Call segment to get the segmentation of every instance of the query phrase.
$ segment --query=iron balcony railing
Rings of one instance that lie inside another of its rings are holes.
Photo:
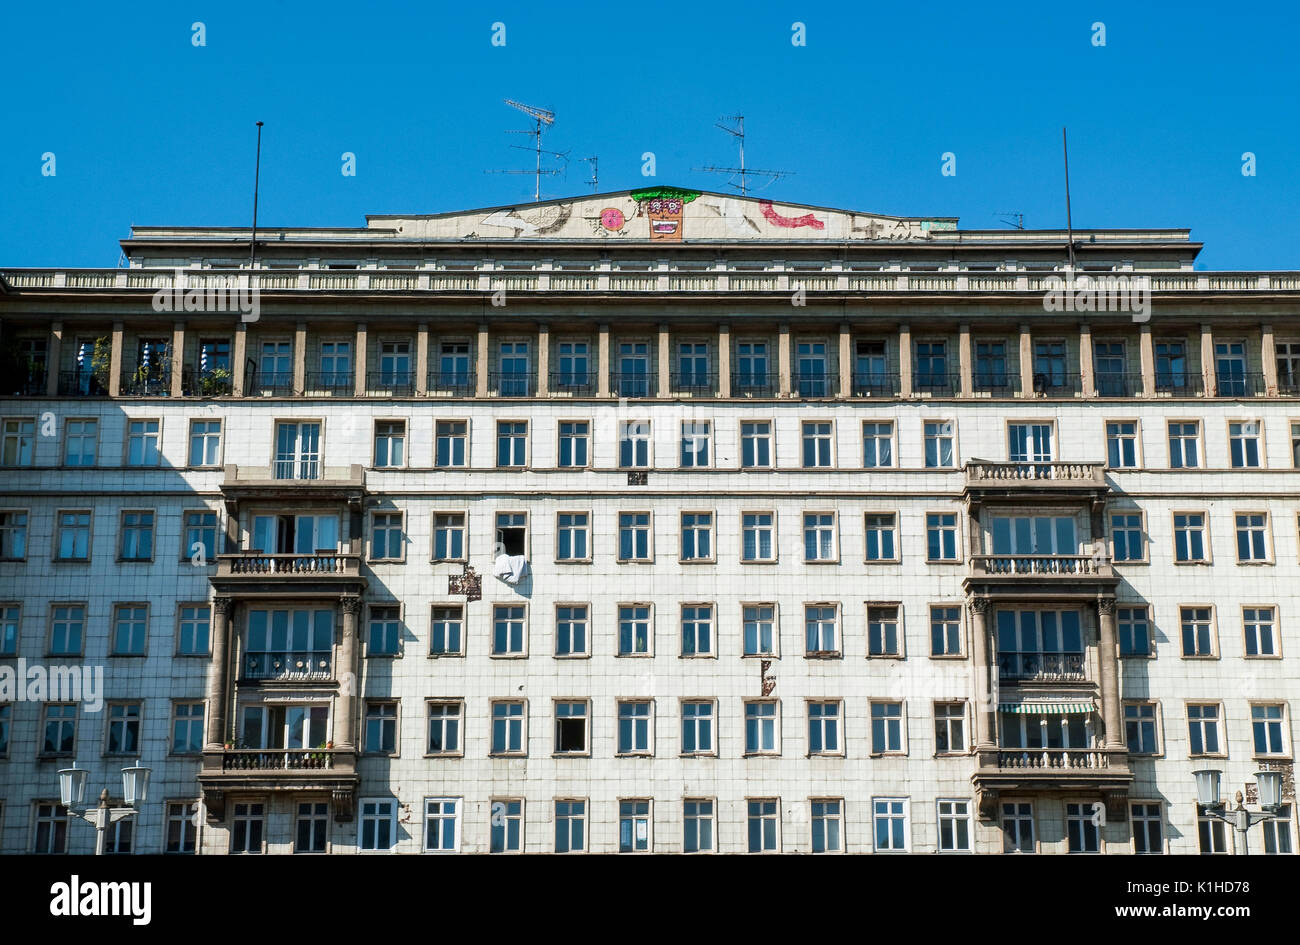
[[[733,396],[742,397],[772,397],[779,387],[779,375],[775,373],[770,373],[747,371],[741,371],[732,373],[731,388]]]
[[[670,386],[673,393],[700,395],[712,394],[716,388],[718,377],[716,373],[701,371],[686,371],[684,372],[675,372],[670,375]]]
[[[385,392],[400,395],[410,395],[414,393],[414,373],[409,370],[382,370],[366,372],[366,392],[376,393]]]
[[[1202,374],[1178,370],[1163,371],[1157,370],[1155,377],[1155,391],[1159,394],[1166,394],[1176,396],[1197,396],[1203,393],[1204,387]]]
[[[930,371],[913,372],[912,381],[912,388],[915,393],[926,393],[942,396],[953,396],[960,388],[960,378],[958,374]]]
[[[326,393],[337,396],[342,395],[351,395],[356,391],[353,371],[346,371],[310,372],[305,375],[305,392],[309,394]]]
[[[107,396],[109,392],[108,387],[108,379],[97,375],[89,371],[66,371],[60,372],[58,389],[60,396],[76,397],[81,396]]]
[[[591,370],[553,371],[548,373],[548,382],[549,390],[553,393],[575,396],[592,396],[596,390],[595,375]]]
[[[1248,372],[1239,374],[1217,374],[1215,382],[1215,397],[1251,397],[1261,395],[1266,391],[1263,373]]]
[[[326,680],[331,678],[332,650],[311,651],[249,652],[244,654],[242,678],[249,680],[294,679]]]
[[[621,397],[640,398],[656,396],[656,388],[655,379],[650,373],[634,372],[616,372],[611,375],[611,394]]]
[[[497,372],[489,372],[489,392],[501,397],[526,397],[533,396],[536,390],[536,374],[531,372]]]
[[[1085,660],[1083,652],[1013,652],[999,651],[997,655],[999,678],[1008,681],[1079,681],[1085,679]]]
[[[1082,378],[1079,373],[1054,372],[1035,372],[1032,377],[1033,392],[1036,396],[1045,397],[1072,397],[1082,392]]]
[[[476,373],[471,370],[434,370],[429,373],[427,380],[427,390],[429,394],[436,396],[459,395],[465,396],[473,395],[476,389]]]
[[[791,378],[791,392],[799,397],[813,399],[835,397],[838,392],[838,375],[827,371],[795,372]]]
[[[233,390],[233,377],[228,369],[193,370],[182,376],[182,393],[187,396],[209,397],[230,395]]]
[[[222,767],[225,771],[332,770],[335,766],[335,751],[331,749],[227,749],[223,752]]]
[[[244,393],[254,395],[264,394],[277,395],[290,395],[294,394],[293,379],[292,371],[274,372],[266,372],[251,370],[245,376]]]
[[[888,397],[898,395],[900,388],[898,372],[855,372],[853,376],[853,396],[863,397],[868,396]]]
[[[1141,395],[1144,391],[1144,380],[1142,374],[1099,372],[1095,375],[1094,384],[1098,396],[1105,397],[1127,397]]]
[[[123,396],[139,396],[156,397],[169,396],[171,392],[171,376],[170,371],[148,371],[140,369],[126,371],[121,375],[119,383],[119,393]]]

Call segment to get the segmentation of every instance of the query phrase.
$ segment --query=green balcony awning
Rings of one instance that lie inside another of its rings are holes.
[[[1015,714],[1055,715],[1062,714],[1090,714],[1096,710],[1090,702],[1029,702],[1003,703],[999,704],[999,712]]]

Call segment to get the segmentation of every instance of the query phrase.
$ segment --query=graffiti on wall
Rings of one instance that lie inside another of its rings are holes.
[[[649,238],[653,241],[663,241],[680,242],[683,238],[684,213],[686,205],[698,198],[702,192],[670,187],[656,187],[632,191],[630,197],[638,203],[638,214],[644,213],[649,222]]]

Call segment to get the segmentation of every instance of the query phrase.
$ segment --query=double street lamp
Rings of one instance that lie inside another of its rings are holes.
[[[1221,771],[1217,769],[1200,769],[1192,772],[1195,780],[1198,803],[1204,808],[1206,814],[1231,825],[1237,834],[1235,852],[1239,854],[1248,854],[1248,831],[1254,825],[1279,818],[1281,805],[1281,773],[1277,771],[1257,771],[1256,778],[1261,813],[1252,812],[1244,806],[1242,792],[1236,792],[1236,809],[1228,810],[1220,798]]]
[[[137,804],[146,801],[151,773],[151,768],[137,765],[122,769],[124,807],[110,807],[107,787],[102,791],[97,806],[78,810],[72,805],[82,803],[88,776],[88,770],[77,768],[74,761],[73,768],[58,770],[61,804],[73,815],[95,826],[97,833],[95,854],[101,855],[105,853],[106,831],[109,826],[137,813]]]

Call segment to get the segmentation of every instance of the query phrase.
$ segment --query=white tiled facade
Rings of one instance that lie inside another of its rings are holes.
[[[0,764],[0,851],[62,848],[38,822],[71,758],[91,771],[87,804],[136,758],[155,772],[130,843],[135,852],[234,852],[459,850],[682,852],[707,835],[713,852],[1003,852],[1020,816],[1033,822],[1024,845],[1039,852],[1201,852],[1192,770],[1221,767],[1229,799],[1265,763],[1291,770],[1300,616],[1297,477],[1300,401],[1276,346],[1300,339],[1300,294],[1290,289],[1155,295],[1150,324],[1117,313],[1044,314],[1040,295],[837,293],[793,307],[782,290],[699,302],[654,290],[631,298],[525,291],[494,307],[485,294],[263,293],[260,321],[209,312],[160,316],[142,293],[37,280],[10,272],[0,306],[4,337],[58,339],[45,350],[61,375],[75,370],[78,338],[112,337],[122,378],[105,397],[67,395],[54,385],[0,400],[16,453],[6,455],[0,513],[26,514],[25,555],[0,562],[0,600],[17,642],[0,663],[103,666],[105,708],[78,706],[73,751],[50,750],[46,704],[10,701]],[[787,255],[819,259],[842,249],[733,240],[671,246],[502,239],[488,247],[398,245],[368,262],[303,230],[275,251],[308,275],[334,256],[366,270],[422,269],[413,257],[515,260],[658,258],[667,272],[697,249],[725,271],[758,259],[796,279]],[[173,340],[187,374],[197,372],[204,340],[222,338],[256,364],[265,343],[287,342],[296,375],[287,394],[245,376],[233,396],[142,396],[125,390],[140,338]],[[1076,613],[1082,636],[1077,671],[1002,683],[986,701],[979,653],[998,658],[998,611]],[[253,611],[295,608],[330,612],[329,670],[319,677],[250,678]],[[330,396],[309,391],[323,339],[338,337],[379,376],[386,338],[405,340],[419,390],[385,390],[386,377]],[[1074,393],[979,392],[981,341],[1004,341],[1007,376],[1044,339],[1061,340]],[[618,374],[621,343],[645,340],[650,390],[676,389],[680,342],[706,345],[709,393],[620,398],[596,373]],[[135,233],[128,272],[228,254],[212,231]],[[337,519],[323,578],[315,548],[258,549],[254,517],[310,514]],[[1097,259],[1162,261],[1178,273],[1195,254],[1183,231],[1099,235]],[[1070,549],[995,549],[993,517],[1070,518]],[[273,479],[281,423],[319,424],[319,479]],[[218,600],[230,600],[227,660],[178,653],[183,608],[206,607],[215,644]],[[1154,752],[1125,751],[1125,717],[1106,734],[1106,666],[1118,668],[1117,706],[1154,705]],[[523,512],[529,575],[513,586],[493,576],[497,515]],[[1151,655],[1116,655],[1102,643],[1101,599],[1115,600],[1123,640],[1133,608],[1146,608]],[[320,706],[322,726],[250,743],[244,711]],[[720,390],[750,339],[768,344],[771,396]],[[474,389],[433,397],[441,341],[465,340],[475,367]],[[1213,390],[1152,391],[1155,344],[1186,340],[1186,373]],[[1006,740],[1018,706],[1051,705],[1039,713],[1086,743],[1023,744]],[[1007,248],[977,234],[943,259],[1060,258],[1060,242]],[[59,561],[58,513],[90,510],[89,561]],[[880,340],[895,389],[858,397],[860,341]],[[561,344],[586,342],[594,390],[568,394],[556,380]],[[824,375],[853,381],[854,393],[799,389],[803,342],[824,344]],[[1122,343],[1136,391],[1102,392],[1095,344]],[[1061,488],[980,483],[975,469],[1022,470],[1067,465]],[[527,396],[503,396],[497,385],[502,344],[528,344]],[[935,246],[885,241],[846,249],[904,272]],[[140,655],[113,654],[121,605],[147,608],[147,642]],[[184,513],[215,512],[218,560],[191,561]],[[151,560],[121,561],[125,512],[153,513]],[[651,448],[643,484],[620,461],[621,429],[648,422]],[[942,341],[951,387],[917,391],[918,345]],[[1047,425],[1051,455],[1012,465],[1011,424]],[[429,704],[460,704],[455,751],[430,753]],[[56,606],[84,606],[83,646],[63,657],[53,647]],[[1175,516],[1203,515],[1204,562],[1176,563]],[[1188,705],[1217,705],[1219,752],[1192,752]],[[110,755],[111,705],[139,703],[138,745]],[[745,656],[746,608],[771,608],[775,653]],[[620,561],[620,515],[649,512],[648,556]],[[649,652],[620,656],[621,607],[646,607]],[[68,423],[97,420],[94,467],[67,466]],[[523,703],[521,746],[494,752],[494,705]],[[465,555],[435,561],[435,516],[464,515]],[[1098,467],[1108,462],[1107,423],[1135,423],[1135,468]],[[130,423],[158,420],[160,466],[132,466]],[[432,655],[435,612],[463,606],[460,653]],[[560,752],[556,703],[585,703],[585,745]],[[522,652],[492,653],[499,607],[523,607]],[[742,423],[770,423],[771,465],[743,468]],[[1196,423],[1196,468],[1170,468],[1169,422]],[[745,560],[744,515],[772,514],[770,560]],[[498,423],[527,423],[524,468],[498,465]],[[586,651],[560,654],[559,608],[586,607]],[[466,423],[466,465],[438,465],[437,424]],[[897,612],[897,652],[870,655],[869,609]],[[683,561],[683,514],[709,513],[710,555]],[[176,751],[176,702],[204,705],[203,742]],[[375,515],[401,514],[402,558],[375,560]],[[1251,831],[1252,850],[1293,848],[1295,799],[1288,794],[1288,820]],[[382,607],[401,609],[397,654],[373,653],[371,622]],[[585,513],[587,556],[560,561],[559,516]],[[710,746],[692,753],[684,743],[684,703],[710,705]],[[560,467],[560,424],[588,423],[585,468]],[[1237,516],[1264,514],[1264,560],[1240,560]],[[864,468],[863,423],[891,424],[890,464]],[[708,457],[702,468],[681,468],[682,423],[708,424]],[[1116,554],[1113,515],[1141,514],[1142,559]],[[894,514],[894,560],[869,559],[867,519]],[[1209,612],[1210,653],[1184,656],[1184,610]],[[804,514],[830,515],[827,560],[806,561]],[[221,423],[216,462],[191,465],[193,423]],[[830,423],[830,466],[808,468],[804,439],[808,424]],[[1242,389],[1231,389],[1210,343],[1243,341]],[[394,469],[376,462],[377,430],[400,421],[404,458]],[[958,653],[932,652],[934,609],[956,617]],[[809,654],[806,607],[829,608],[831,643]],[[1251,424],[1259,462],[1234,466],[1230,424]],[[817,751],[809,729],[822,704],[834,704],[834,749]],[[622,752],[619,707],[648,702],[648,720]],[[926,424],[951,424],[952,452],[927,465]],[[709,624],[707,653],[688,653],[683,608]],[[985,577],[983,555],[1039,571],[999,582]],[[1268,643],[1247,654],[1247,613],[1269,612]],[[873,731],[873,705],[899,704],[898,737]],[[379,750],[372,713],[395,706],[392,750]],[[1282,715],[1259,753],[1253,710],[1276,706]],[[948,751],[937,742],[937,720],[950,704],[961,722]],[[451,591],[467,563],[483,578],[481,600]],[[986,644],[977,647],[974,598],[989,597]],[[168,822],[169,805],[195,803],[202,809],[184,828]],[[88,851],[94,832],[71,822],[65,848]],[[349,671],[345,600],[360,599]],[[747,724],[747,707],[772,712],[771,735]],[[1039,762],[1065,766],[1053,782],[1033,781]],[[982,746],[979,715],[993,707],[997,723]],[[930,516],[954,530],[948,554]]]

